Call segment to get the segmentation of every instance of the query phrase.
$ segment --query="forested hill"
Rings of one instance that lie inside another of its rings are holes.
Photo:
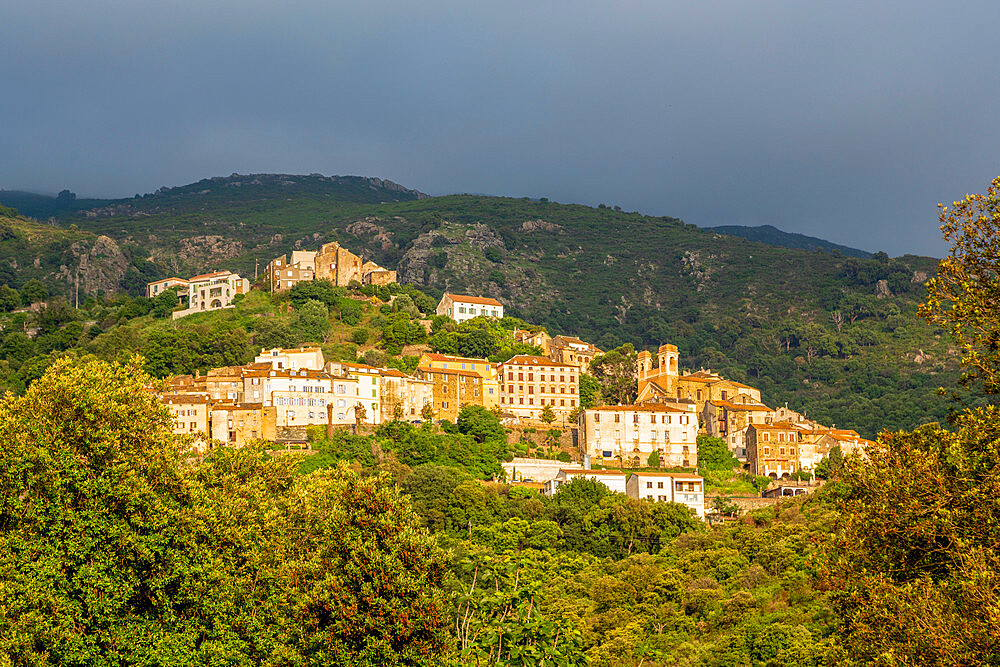
[[[874,254],[860,249],[841,245],[822,239],[797,233],[785,232],[771,225],[751,226],[727,225],[704,228],[710,231],[744,238],[750,240],[781,247],[811,250],[825,250],[831,252],[838,252],[846,256],[862,258],[870,258]]]
[[[61,214],[47,228],[53,236],[81,234],[104,245],[84,262],[66,254],[71,240],[13,251],[0,243],[0,270],[10,269],[18,281],[26,264],[55,291],[70,294],[77,274],[101,273],[87,283],[109,292],[117,285],[139,294],[146,281],[170,275],[187,275],[217,268],[230,268],[250,276],[277,255],[335,240],[381,264],[399,269],[399,278],[434,296],[446,289],[496,297],[508,306],[510,313],[558,332],[576,334],[607,349],[629,342],[644,349],[669,341],[679,345],[684,367],[708,367],[760,387],[768,402],[806,408],[813,417],[874,433],[883,426],[901,427],[943,418],[948,410],[934,389],[955,384],[956,358],[935,330],[914,320],[915,307],[937,260],[921,257],[865,259],[771,246],[705,230],[673,218],[527,199],[464,195],[429,197],[387,181],[346,177],[234,175]],[[128,264],[103,267],[106,256],[124,257]]]

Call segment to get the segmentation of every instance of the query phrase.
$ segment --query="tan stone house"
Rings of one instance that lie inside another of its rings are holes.
[[[499,404],[500,400],[500,389],[498,377],[498,365],[481,358],[467,358],[428,352],[421,355],[417,366],[434,369],[470,371],[479,375],[482,379],[482,402],[478,404],[490,409]]]
[[[423,367],[418,367],[413,375],[418,379],[432,382],[434,419],[456,420],[463,406],[468,405],[477,405],[484,406],[484,380],[479,373],[465,370]]]
[[[746,429],[752,423],[766,424],[775,421],[775,412],[766,405],[753,400],[748,394],[732,396],[732,400],[708,400],[703,410],[701,423],[707,435],[724,439],[733,455],[742,460],[746,461]]]
[[[555,361],[566,364],[576,366],[581,372],[585,373],[589,371],[589,367],[595,356],[602,354],[604,352],[592,344],[575,337],[562,335],[558,335],[551,338],[547,346],[548,356]]]

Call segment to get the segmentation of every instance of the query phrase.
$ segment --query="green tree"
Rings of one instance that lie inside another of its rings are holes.
[[[627,343],[604,354],[596,356],[590,365],[590,372],[599,383],[602,401],[609,404],[619,404],[626,405],[634,403],[638,392],[636,375],[637,365],[637,353],[631,343]]]
[[[293,325],[305,341],[317,343],[323,343],[331,329],[328,309],[321,301],[311,300],[304,303],[296,312]]]
[[[0,653],[11,664],[41,664],[55,659],[66,664],[207,664],[224,655],[235,664],[419,665],[439,663],[448,647],[443,556],[407,504],[382,477],[362,478],[345,467],[294,477],[295,461],[263,457],[255,448],[217,449],[200,465],[189,465],[186,440],[172,434],[172,415],[146,388],[153,383],[137,359],[124,366],[93,361],[76,366],[62,359],[22,397],[0,401],[0,543]]]
[[[734,457],[723,439],[702,434],[697,436],[697,445],[698,467],[703,470],[732,470],[740,465],[739,460]]]
[[[2,285],[0,288],[0,311],[9,312],[21,306],[21,300],[19,292],[7,285]]]
[[[660,468],[660,459],[658,451],[654,449],[650,454],[647,461],[647,466],[654,468]]]
[[[939,263],[937,275],[927,282],[928,299],[918,311],[928,321],[946,329],[962,351],[963,381],[967,384],[978,383],[985,392],[991,394],[1000,393],[1000,279],[1000,177],[996,177],[985,194],[970,194],[950,207],[939,204],[941,228],[951,247],[948,255]]]
[[[551,424],[555,419],[555,414],[550,405],[545,405],[542,409],[539,414],[539,419],[546,424]]]
[[[49,291],[45,284],[36,279],[32,279],[22,285],[20,292],[22,298],[25,303],[31,304],[43,301],[49,297]]]
[[[592,408],[597,406],[600,399],[600,390],[601,386],[597,379],[591,375],[586,373],[581,373],[579,376],[580,407],[584,409]]]
[[[461,410],[456,421],[456,425],[461,433],[472,436],[481,443],[489,439],[506,440],[507,431],[500,422],[497,416],[482,406],[474,405],[466,405]]]

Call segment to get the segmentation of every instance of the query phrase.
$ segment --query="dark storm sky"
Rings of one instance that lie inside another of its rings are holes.
[[[0,187],[49,191],[68,188],[83,196],[128,196],[236,171],[377,175],[429,193],[476,192],[612,205],[656,215],[675,215],[697,225],[768,224],[870,250],[941,255],[936,203],[981,190],[1000,172],[1000,70],[996,50],[1000,2],[817,2],[756,0],[752,2],[401,2],[117,0],[5,2],[0,2]]]

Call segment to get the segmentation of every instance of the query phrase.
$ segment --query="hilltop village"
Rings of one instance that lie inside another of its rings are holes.
[[[326,359],[320,345],[262,349],[253,362],[240,366],[227,366],[170,378],[159,394],[175,416],[175,433],[189,435],[201,451],[223,443],[239,447],[258,442],[306,444],[310,428],[347,429],[360,433],[392,420],[454,422],[465,406],[482,406],[509,428],[561,429],[573,442],[569,461],[517,458],[502,463],[508,482],[530,483],[549,495],[575,477],[585,476],[631,497],[684,503],[705,516],[704,481],[698,474],[698,435],[720,438],[749,474],[779,480],[811,474],[835,447],[847,455],[869,444],[854,431],[822,425],[786,406],[771,407],[762,402],[760,390],[707,370],[683,371],[676,345],[662,344],[655,355],[645,350],[637,355],[633,379],[639,391],[631,404],[584,405],[581,401],[581,379],[604,351],[578,338],[534,327],[509,331],[511,342],[529,346],[542,354],[517,354],[502,362],[424,351],[412,373],[393,368]],[[297,250],[269,262],[262,287],[275,294],[312,281],[329,281],[333,286],[395,284],[396,273],[355,255],[337,243],[324,244],[318,251]],[[249,281],[227,270],[187,278],[170,278],[147,284],[147,296],[154,297],[169,289],[177,289],[182,304],[173,317],[234,307],[235,296],[249,292]],[[444,293],[435,312],[460,324],[476,318],[504,319],[504,304],[489,297]]]

